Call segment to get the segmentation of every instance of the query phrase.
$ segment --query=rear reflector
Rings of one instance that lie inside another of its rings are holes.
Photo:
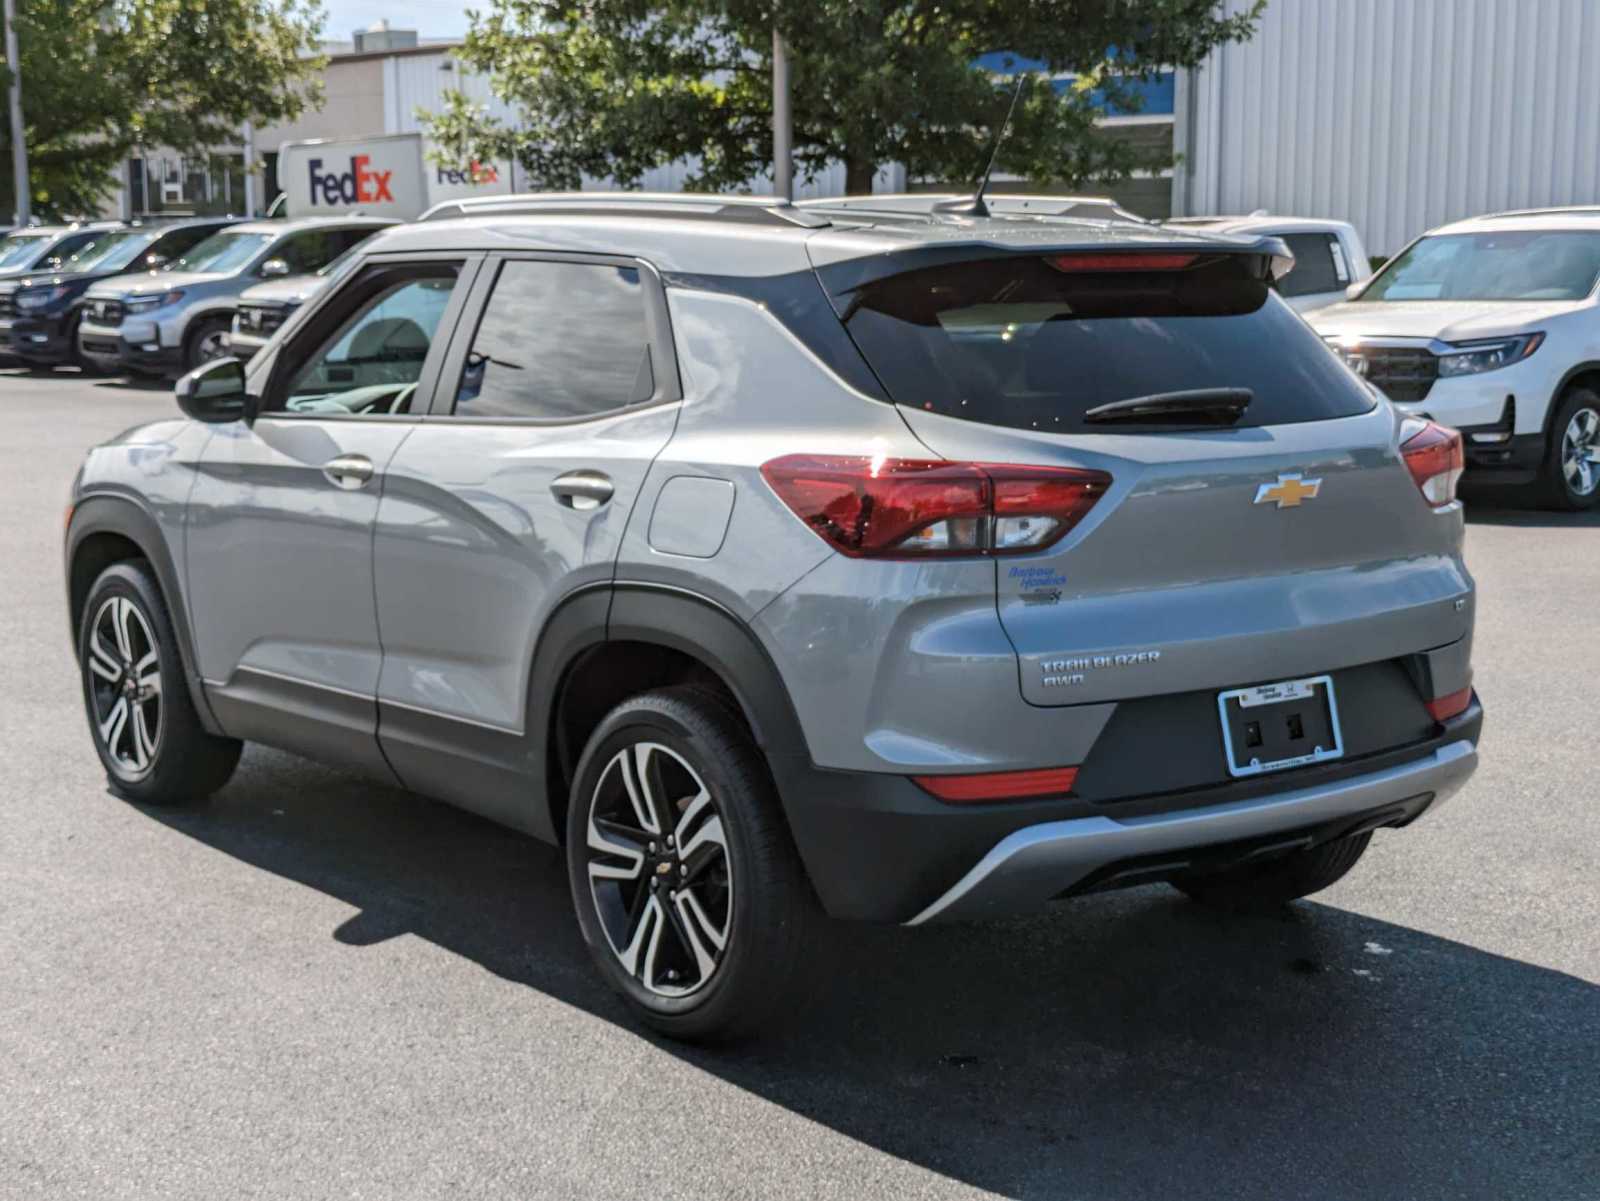
[[[1016,554],[1035,551],[1057,542],[1087,514],[1112,481],[1107,473],[1086,469],[921,460],[793,454],[772,460],[762,466],[762,474],[776,494],[806,525],[837,550],[848,556],[897,558]]]
[[[1199,258],[1197,254],[1168,253],[1124,252],[1095,254],[1064,254],[1047,257],[1045,261],[1057,270],[1064,272],[1174,271],[1190,267]]]
[[[1464,470],[1464,449],[1460,433],[1454,429],[1419,419],[1409,419],[1402,424],[1400,453],[1425,499],[1435,508],[1443,508],[1455,501],[1458,482]]]
[[[1462,713],[1470,706],[1473,690],[1469,687],[1442,697],[1426,702],[1426,709],[1436,721],[1445,721]]]
[[[1071,793],[1078,770],[1077,766],[1024,771],[968,775],[912,776],[915,783],[940,800],[958,803],[1010,800]]]

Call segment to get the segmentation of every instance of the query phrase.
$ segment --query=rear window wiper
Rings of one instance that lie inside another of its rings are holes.
[[[1124,399],[1086,410],[1082,420],[1092,424],[1110,424],[1114,423],[1197,426],[1228,426],[1236,423],[1255,397],[1249,388],[1212,388],[1160,393]]]

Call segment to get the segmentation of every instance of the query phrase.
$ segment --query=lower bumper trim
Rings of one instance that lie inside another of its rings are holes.
[[[1467,780],[1477,766],[1476,746],[1463,739],[1440,747],[1426,757],[1370,774],[1244,801],[1119,820],[1098,816],[1038,824],[1020,829],[1003,839],[944,894],[906,924],[987,917],[1033,909],[1110,865],[1140,857],[1167,854],[1306,829],[1431,793],[1427,812],[1437,808]]]

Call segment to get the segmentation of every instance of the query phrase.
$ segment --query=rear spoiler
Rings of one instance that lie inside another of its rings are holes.
[[[863,255],[860,243],[846,235],[834,240],[824,235],[810,239],[807,245],[813,265],[827,292],[836,300],[880,279],[917,270],[963,262],[1012,256],[1028,257],[1081,254],[1100,256],[1163,254],[1213,256],[1236,256],[1258,259],[1263,280],[1279,280],[1293,268],[1295,258],[1282,238],[1271,236],[1223,236],[1189,235],[1163,229],[1151,229],[1147,238],[1136,235],[1145,231],[1128,231],[1128,236],[1110,240],[1104,237],[1075,239],[1061,227],[1047,227],[1028,232],[1033,235],[1024,243],[1014,234],[988,240],[981,231],[974,230],[970,239],[924,243]]]

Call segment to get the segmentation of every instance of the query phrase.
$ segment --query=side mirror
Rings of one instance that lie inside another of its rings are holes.
[[[1352,301],[1358,299],[1366,289],[1370,280],[1370,279],[1352,283],[1345,289],[1345,298]]]
[[[158,270],[166,266],[170,260],[167,256],[156,253],[152,253],[146,256],[146,265],[148,269],[153,271]]]
[[[291,272],[289,265],[286,260],[279,258],[272,258],[262,264],[259,270],[259,275],[264,278],[276,278],[287,277]]]
[[[180,378],[175,386],[175,397],[181,410],[192,419],[209,424],[226,424],[242,420],[249,421],[254,415],[254,403],[247,393],[244,368],[240,361],[234,358],[224,358],[207,363]]]

